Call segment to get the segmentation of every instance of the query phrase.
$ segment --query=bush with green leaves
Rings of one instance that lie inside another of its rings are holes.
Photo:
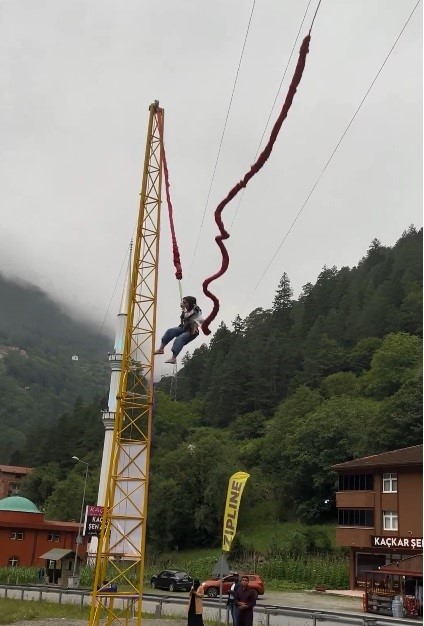
[[[281,558],[270,559],[263,563],[258,565],[258,573],[263,577],[265,581],[273,581],[276,589],[283,589],[288,587],[281,587],[280,583],[284,583],[284,585],[304,585],[304,588],[312,588],[317,584],[325,584],[328,588],[339,589],[349,588],[349,569],[348,558],[343,555],[319,555],[293,556],[288,556]]]
[[[25,584],[38,582],[38,574],[39,568],[33,567],[25,567],[16,567],[0,568],[0,583],[7,584]]]

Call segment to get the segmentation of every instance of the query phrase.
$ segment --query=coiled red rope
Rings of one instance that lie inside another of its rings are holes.
[[[173,257],[173,261],[175,269],[175,276],[177,280],[181,280],[183,276],[179,250],[175,230],[173,216],[173,207],[170,195],[169,173],[168,169],[163,136],[163,119],[161,114],[156,113],[157,124],[160,138],[160,146],[162,157],[167,203],[172,243]]]
[[[309,33],[304,39],[301,45],[297,65],[284,104],[271,132],[267,145],[241,181],[235,185],[217,207],[214,214],[216,223],[220,232],[215,238],[216,243],[220,249],[222,257],[222,261],[221,266],[218,272],[203,281],[203,293],[213,301],[213,309],[202,325],[202,329],[205,335],[209,335],[211,332],[209,328],[210,323],[214,320],[218,313],[220,304],[218,299],[208,288],[211,283],[221,276],[227,271],[229,264],[229,254],[223,242],[230,237],[229,233],[225,229],[221,217],[222,212],[226,205],[238,194],[241,189],[246,187],[251,178],[261,169],[269,157],[271,153],[279,132],[291,106],[302,77],[310,44],[311,37]]]

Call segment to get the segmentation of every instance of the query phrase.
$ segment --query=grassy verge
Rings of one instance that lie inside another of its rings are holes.
[[[23,620],[33,620],[49,618],[56,618],[64,620],[64,625],[68,624],[68,620],[74,619],[87,620],[89,613],[89,607],[82,608],[71,604],[59,604],[51,602],[42,602],[31,600],[21,600],[4,598],[0,598],[0,625],[10,625]],[[185,617],[177,615],[167,615],[161,619],[168,621],[186,621]],[[148,619],[155,619],[155,615],[150,613],[143,613],[143,618]],[[217,620],[205,620],[205,622],[211,626],[218,624]]]
[[[0,625],[17,623],[18,621],[48,618],[79,619],[88,619],[88,607],[84,608],[70,604],[60,604],[55,603],[42,601],[42,602],[30,600],[26,601],[5,598],[0,598]]]

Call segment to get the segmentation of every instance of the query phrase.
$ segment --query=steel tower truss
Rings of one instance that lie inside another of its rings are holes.
[[[162,171],[161,143],[159,125],[163,128],[163,111],[155,101],[150,110],[137,230],[134,247],[130,293],[122,368],[119,387],[103,520],[99,541],[89,622],[90,626],[124,624],[140,625],[142,620],[142,596],[145,552],[150,446],[152,428],[154,344],[155,340]],[[109,586],[115,583],[118,591],[112,591]],[[102,585],[106,579],[109,585]]]

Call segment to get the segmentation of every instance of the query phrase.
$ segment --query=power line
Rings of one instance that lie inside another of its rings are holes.
[[[259,153],[261,146],[267,130],[276,104],[280,94],[283,83],[285,78],[294,52],[307,14],[312,0],[308,0],[307,6],[303,15],[302,20],[295,39],[279,85],[263,131],[253,161],[255,162]],[[230,227],[231,229],[235,221],[246,190],[244,187],[240,196]],[[317,8],[318,11],[319,4]]]
[[[95,343],[95,347],[97,347],[98,341],[103,329],[112,302],[118,285],[123,268],[132,244],[129,244],[126,250],[124,258],[122,262],[114,288],[111,296],[101,325],[96,337]]]
[[[208,205],[215,176],[221,152],[224,137],[229,117],[237,82],[249,32],[254,10],[255,8],[256,0],[254,0],[253,3],[245,35],[241,53],[229,102],[223,129],[220,140],[218,151],[213,170],[210,184],[204,208],[201,222],[190,267],[192,267],[197,252],[200,236],[202,229],[206,212]]]
[[[371,83],[369,87],[340,138],[327,161],[305,200],[285,235],[283,239],[280,243],[250,295],[249,300],[258,287],[261,283],[268,270],[272,264],[304,209],[327,169],[343,140],[350,128],[383,69],[417,8],[422,0],[418,0],[390,49],[381,66]]]

